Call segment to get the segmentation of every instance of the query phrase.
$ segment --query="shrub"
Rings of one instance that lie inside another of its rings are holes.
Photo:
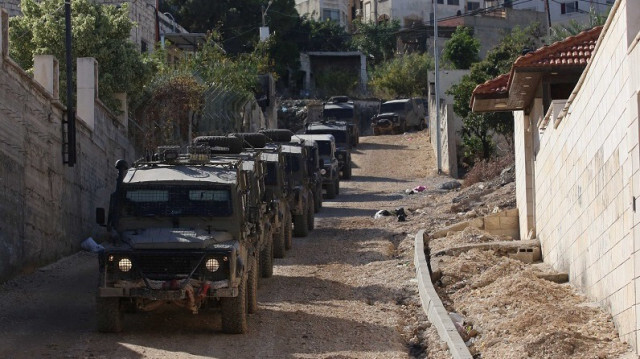
[[[492,180],[499,176],[504,169],[514,165],[514,158],[513,154],[508,154],[510,155],[476,161],[473,167],[467,173],[464,180],[464,186],[467,187],[479,182],[484,182]]]

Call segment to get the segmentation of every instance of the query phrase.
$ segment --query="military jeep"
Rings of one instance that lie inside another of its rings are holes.
[[[98,208],[96,214],[97,222],[106,226],[110,239],[99,256],[99,281],[97,293],[97,330],[104,332],[117,332],[122,329],[124,308],[131,307],[143,311],[151,311],[166,304],[173,304],[185,308],[196,315],[203,306],[220,306],[222,314],[222,331],[229,333],[244,333],[247,329],[247,314],[256,302],[258,273],[256,244],[250,236],[248,219],[250,215],[247,172],[242,171],[242,158],[211,163],[209,149],[202,147],[190,147],[188,155],[181,155],[178,148],[159,148],[156,158],[136,162],[130,169],[124,160],[117,161],[118,176],[115,191],[112,195],[106,223],[104,209]]]
[[[260,133],[263,133],[274,142],[267,144],[266,148],[280,148],[285,160],[285,184],[287,188],[289,205],[291,212],[294,229],[293,236],[300,237],[308,236],[308,232],[314,228],[314,193],[316,185],[312,181],[308,172],[307,159],[308,157],[306,148],[302,145],[290,143],[293,133],[288,130],[265,130]]]
[[[351,162],[351,146],[349,140],[349,132],[347,124],[341,121],[324,121],[320,122],[316,122],[308,123],[305,128],[305,134],[328,134],[334,137],[336,145],[336,158],[338,159],[339,169],[341,173],[341,178],[346,179],[350,179],[352,175]]]
[[[325,134],[309,135],[304,134],[302,135],[295,135],[300,139],[317,143],[319,154],[322,161],[322,168],[320,171],[322,178],[322,187],[326,191],[328,200],[335,198],[339,190],[339,167],[337,158],[335,156],[336,146],[334,136]]]
[[[314,212],[318,213],[322,207],[323,185],[323,177],[321,173],[323,165],[323,161],[320,157],[318,144],[314,140],[308,139],[306,140],[299,137],[299,135],[294,135],[291,140],[291,143],[295,144],[299,144],[305,147],[306,153],[307,172],[309,175],[309,182],[311,186],[310,188],[314,196]]]

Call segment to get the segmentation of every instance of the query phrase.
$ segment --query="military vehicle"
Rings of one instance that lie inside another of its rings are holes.
[[[322,118],[323,121],[335,121],[344,122],[349,134],[349,142],[351,146],[356,147],[359,143],[359,129],[358,122],[355,115],[354,103],[346,96],[332,96],[327,102],[323,103]]]
[[[191,146],[187,155],[181,155],[178,148],[172,147],[159,148],[154,160],[139,160],[131,168],[123,159],[117,162],[118,175],[115,192],[111,196],[107,223],[103,207],[96,210],[97,223],[105,225],[111,238],[99,256],[99,281],[97,293],[97,325],[100,332],[117,332],[122,329],[124,308],[131,307],[144,311],[150,311],[166,304],[174,304],[185,308],[195,314],[205,305],[221,306],[222,330],[228,333],[244,333],[247,329],[247,314],[256,303],[258,274],[258,247],[248,228],[251,214],[247,173],[242,170],[243,159],[211,162],[209,148]]]
[[[322,175],[322,187],[326,191],[328,200],[335,198],[339,190],[339,170],[338,161],[335,155],[336,148],[334,136],[323,134],[309,135],[303,134],[301,135],[297,135],[292,139],[298,138],[307,141],[311,140],[317,143],[319,153],[323,166],[319,173]]]
[[[349,131],[345,123],[341,121],[324,121],[320,122],[316,122],[308,123],[304,129],[305,134],[328,134],[334,137],[336,145],[336,158],[338,159],[339,167],[341,174],[341,178],[346,179],[350,179],[352,174],[351,163],[351,146],[349,140]]]
[[[306,150],[307,173],[309,174],[311,189],[314,195],[314,212],[318,213],[322,207],[323,187],[323,177],[321,173],[323,162],[320,156],[318,144],[312,140],[304,140],[297,136],[299,135],[293,135],[291,141],[291,143],[303,145]]]
[[[308,235],[309,230],[314,229],[314,201],[316,185],[311,180],[307,164],[307,150],[304,146],[289,143],[293,134],[290,130],[274,129],[269,130],[261,130],[260,132],[264,134],[273,142],[266,145],[267,148],[271,148],[280,147],[285,159],[285,183],[288,190],[288,201],[291,212],[294,229],[293,236],[300,237],[304,237]]]
[[[372,125],[374,135],[378,135],[382,133],[404,133],[409,128],[413,128],[423,130],[426,126],[425,111],[422,101],[416,98],[409,99],[401,99],[384,102],[380,107],[378,114],[372,118]]]
[[[273,270],[273,248],[272,217],[270,213],[271,205],[267,197],[265,183],[265,177],[267,173],[267,165],[262,159],[259,151],[248,152],[244,151],[243,138],[236,136],[231,137],[215,136],[201,136],[192,140],[196,146],[201,145],[209,146],[213,151],[210,161],[214,163],[237,159],[242,159],[242,171],[246,172],[248,181],[247,186],[249,216],[248,221],[250,234],[256,243],[260,254],[258,258],[261,277],[267,278],[272,276]]]

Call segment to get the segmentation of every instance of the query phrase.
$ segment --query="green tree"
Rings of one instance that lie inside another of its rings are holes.
[[[383,22],[377,24],[369,22],[354,21],[355,31],[352,37],[352,46],[360,51],[368,57],[370,62],[375,65],[391,59],[395,55],[396,41],[396,34],[400,28],[400,24],[398,20]]]
[[[303,34],[298,45],[301,51],[346,51],[351,49],[350,36],[340,24],[332,20],[318,21],[304,15],[302,19],[299,31]]]
[[[473,37],[471,28],[462,26],[458,26],[450,39],[445,44],[443,51],[443,59],[453,64],[453,67],[457,69],[468,69],[474,63],[480,61],[479,54],[480,44],[479,40]]]
[[[372,73],[371,79],[369,83],[377,95],[384,98],[403,97],[422,96],[426,95],[428,88],[427,77],[428,79],[428,71],[434,70],[434,59],[428,54],[421,54],[413,53],[392,59],[377,66]]]
[[[513,117],[511,112],[477,113],[472,113],[469,106],[473,89],[479,84],[509,71],[513,63],[522,53],[523,49],[533,49],[537,47],[542,36],[538,24],[533,24],[524,29],[517,27],[504,37],[498,45],[487,53],[487,57],[483,60],[472,65],[469,74],[464,76],[459,83],[451,87],[447,93],[453,96],[454,100],[453,108],[455,113],[463,119],[463,127],[461,132],[465,158],[471,163],[480,158],[489,158],[494,154],[495,146],[492,140],[492,133],[494,132],[510,138],[513,133]]]
[[[73,58],[84,57],[95,57],[99,64],[99,90],[101,100],[112,109],[119,108],[113,94],[123,92],[134,95],[140,92],[144,84],[151,78],[152,66],[136,49],[128,39],[133,25],[128,16],[129,12],[126,2],[120,8],[96,4],[89,0],[72,0]],[[10,56],[29,72],[33,66],[33,56],[40,54],[52,54],[60,61],[60,91],[63,101],[66,96],[65,25],[63,8],[64,0],[22,0],[21,4],[22,16],[10,18],[10,33],[12,45],[10,49]]]

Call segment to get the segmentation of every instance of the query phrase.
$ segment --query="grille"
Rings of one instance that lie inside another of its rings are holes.
[[[172,276],[189,275],[198,264],[202,255],[186,256],[151,255],[145,255],[137,257],[136,264],[141,272],[148,276]]]

